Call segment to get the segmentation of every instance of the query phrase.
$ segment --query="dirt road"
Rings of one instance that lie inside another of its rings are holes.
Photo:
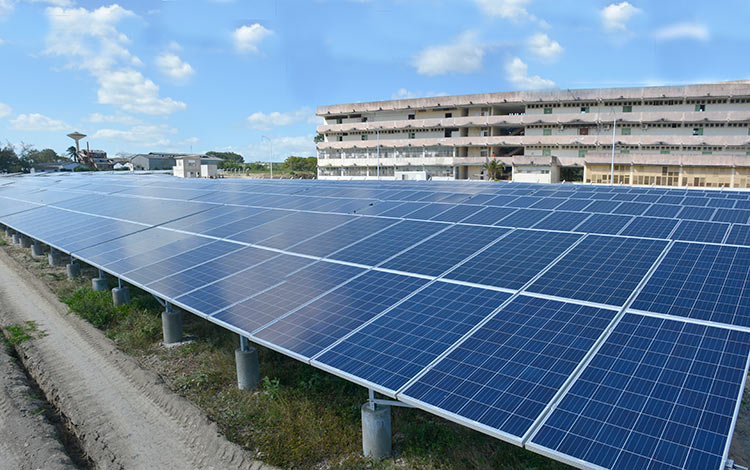
[[[104,335],[89,324],[67,313],[67,309],[42,281],[32,275],[0,249],[0,323],[7,325],[33,321],[46,336],[19,345],[19,355],[30,375],[34,378],[49,400],[71,423],[84,451],[99,469],[235,469],[254,469],[269,468],[254,460],[239,447],[227,441],[198,408],[166,388],[159,376],[138,366],[134,360],[118,350]],[[0,445],[0,461],[4,456],[4,449]],[[58,468],[43,465],[38,468]]]

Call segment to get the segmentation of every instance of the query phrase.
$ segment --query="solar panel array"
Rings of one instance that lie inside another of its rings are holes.
[[[90,174],[3,178],[0,182],[0,222],[263,345],[414,406],[548,456],[584,468],[722,468],[726,459],[750,360],[750,192],[674,188],[438,182],[353,182],[238,180],[179,180],[161,175]]]

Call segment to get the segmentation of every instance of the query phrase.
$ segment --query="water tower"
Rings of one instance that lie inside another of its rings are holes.
[[[83,134],[78,132],[73,132],[75,133],[68,134],[66,135],[74,140],[75,140],[76,146],[76,156],[75,161],[78,162],[79,160],[79,152],[80,154],[79,141],[82,139],[86,137],[87,136]]]

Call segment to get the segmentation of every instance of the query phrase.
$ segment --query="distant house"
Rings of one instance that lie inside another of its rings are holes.
[[[83,166],[81,164],[73,162],[60,162],[58,163],[43,163],[35,165],[31,170],[32,173],[44,173],[51,172],[70,171],[74,171],[75,168]]]
[[[148,154],[140,154],[130,157],[130,161],[132,164],[134,170],[171,170],[175,164],[175,158],[183,154],[165,153],[158,153],[152,152]]]
[[[113,164],[107,157],[106,151],[100,150],[82,150],[80,153],[82,161],[92,164],[95,168],[100,169],[112,169]]]
[[[221,159],[207,157],[199,155],[183,155],[175,157],[175,165],[173,171],[174,176],[185,178],[205,177],[210,178],[216,177],[217,173],[217,164]]]

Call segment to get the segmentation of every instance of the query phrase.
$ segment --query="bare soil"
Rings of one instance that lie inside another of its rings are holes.
[[[52,404],[66,417],[86,454],[99,469],[151,469],[155,468],[206,469],[253,469],[270,468],[255,460],[238,446],[227,441],[204,413],[187,400],[170,391],[159,375],[141,368],[133,359],[122,352],[97,329],[73,315],[68,315],[68,309],[45,284],[16,261],[4,250],[0,250],[0,324],[13,325],[33,321],[47,335],[17,344],[18,357]],[[0,413],[0,462],[6,462],[6,455],[25,458],[19,446],[23,437],[8,441],[14,450],[8,451],[3,447],[2,424],[4,416]],[[12,427],[26,429],[30,433],[43,439],[46,434],[40,427],[20,425]],[[35,446],[34,452],[48,443],[52,452],[54,445],[45,440]],[[74,468],[64,466],[40,465],[29,468]]]

